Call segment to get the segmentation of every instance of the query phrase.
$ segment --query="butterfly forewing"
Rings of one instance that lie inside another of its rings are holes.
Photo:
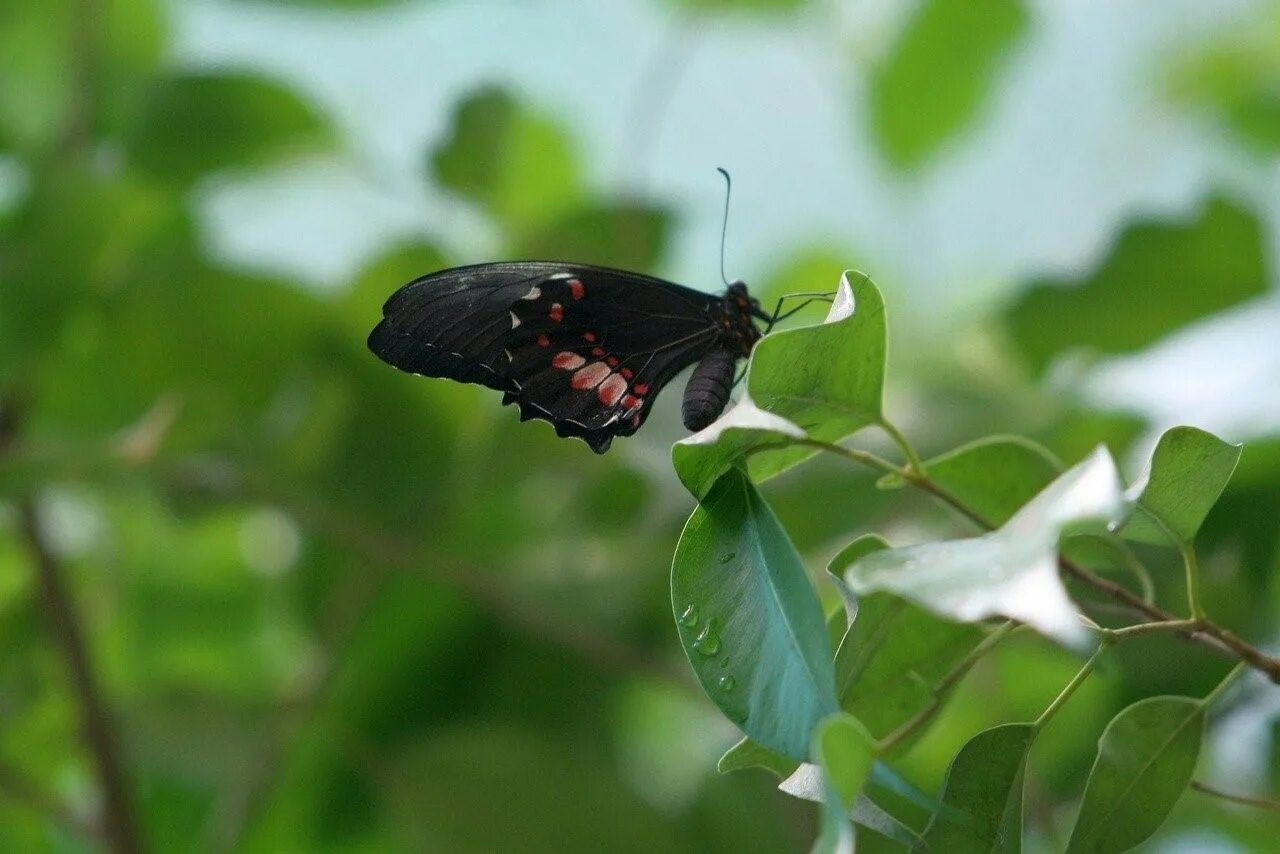
[[[523,419],[542,418],[553,423],[559,436],[580,436],[597,452],[605,451],[614,435],[630,435],[643,423],[658,392],[674,375],[716,346],[717,328],[707,309],[718,298],[649,277],[591,266],[538,262],[523,262],[460,268],[420,279],[402,289],[385,304],[383,320],[370,337],[370,348],[388,363],[415,373],[479,383],[505,391],[504,403],[518,403]]]

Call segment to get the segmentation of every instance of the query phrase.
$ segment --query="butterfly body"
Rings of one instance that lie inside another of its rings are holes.
[[[382,319],[369,335],[369,348],[385,362],[408,372],[484,385],[504,392],[503,402],[518,404],[522,419],[539,418],[552,422],[558,435],[582,437],[597,453],[604,453],[615,436],[631,435],[643,424],[659,391],[682,369],[698,363],[687,389],[683,408],[687,427],[698,430],[715,419],[726,403],[736,360],[748,356],[761,335],[753,319],[768,319],[742,283],[734,283],[721,295],[708,294],[651,277],[608,268],[558,262],[510,262],[455,268],[427,275],[405,285],[385,302]]]

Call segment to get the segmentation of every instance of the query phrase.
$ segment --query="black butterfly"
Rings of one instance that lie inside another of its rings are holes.
[[[369,335],[368,346],[379,358],[406,372],[481,384],[504,392],[503,404],[518,403],[522,420],[539,417],[552,423],[560,436],[579,436],[597,453],[605,453],[614,437],[633,434],[645,421],[659,392],[681,369],[698,362],[683,395],[684,426],[698,431],[716,419],[728,401],[737,361],[749,355],[761,335],[752,318],[773,323],[740,281],[715,296],[645,275],[594,266],[557,262],[509,262],[459,267],[427,275],[400,288],[383,306],[383,318]]]

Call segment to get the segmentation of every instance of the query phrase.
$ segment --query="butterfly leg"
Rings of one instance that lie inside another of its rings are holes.
[[[821,293],[811,292],[802,292],[798,293],[786,294],[779,298],[774,310],[770,313],[767,327],[764,334],[768,334],[777,323],[788,318],[816,301],[822,301],[831,302],[834,297],[834,292],[825,292]],[[795,298],[806,298],[799,305],[791,309],[784,314],[779,313],[785,300]]]

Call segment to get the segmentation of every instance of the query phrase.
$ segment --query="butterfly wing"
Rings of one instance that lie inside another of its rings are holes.
[[[374,353],[394,366],[419,374],[482,384],[505,392],[503,403],[518,403],[522,419],[539,418],[551,421],[559,435],[582,437],[597,453],[604,453],[614,436],[634,433],[646,418],[656,395],[674,375],[714,347],[719,333],[708,309],[719,298],[650,277],[599,267],[551,262],[517,262],[458,268],[424,277],[403,287],[384,305],[384,317],[368,339]]]

